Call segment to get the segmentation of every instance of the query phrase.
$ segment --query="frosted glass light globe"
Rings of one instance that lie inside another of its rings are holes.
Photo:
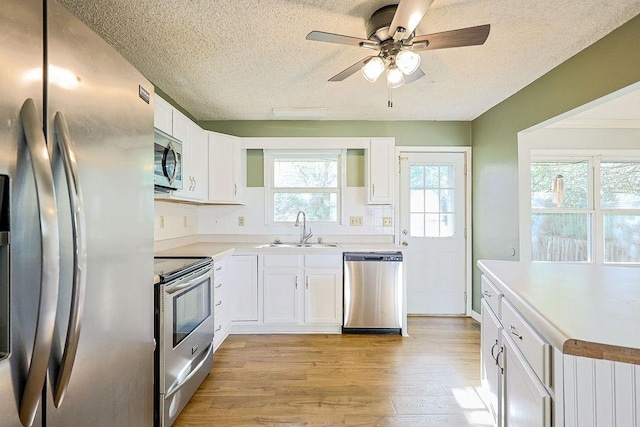
[[[402,86],[405,82],[404,74],[401,70],[394,66],[391,66],[387,71],[387,86],[390,88],[396,88]]]
[[[362,73],[365,79],[370,82],[374,83],[382,73],[385,68],[385,64],[383,60],[379,57],[374,57],[366,63],[362,69]]]
[[[396,55],[396,65],[405,75],[409,75],[415,72],[418,68],[420,64],[421,59],[419,55],[411,51],[403,50]]]

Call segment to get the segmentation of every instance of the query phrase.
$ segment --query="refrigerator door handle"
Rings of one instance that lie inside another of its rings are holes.
[[[64,350],[53,394],[53,400],[56,408],[60,407],[64,398],[70,379],[78,346],[85,302],[87,266],[86,231],[85,211],[78,171],[76,154],[74,144],[71,139],[65,117],[61,112],[57,112],[54,119],[54,123],[57,143],[62,159],[68,190],[71,214],[71,220],[73,239],[73,277],[70,312]]]
[[[19,419],[24,426],[32,426],[37,411],[46,376],[52,346],[58,296],[60,259],[57,209],[52,168],[42,127],[34,100],[28,98],[21,107],[20,116],[32,165],[39,213],[41,240],[41,270],[39,303],[32,356],[20,404]]]

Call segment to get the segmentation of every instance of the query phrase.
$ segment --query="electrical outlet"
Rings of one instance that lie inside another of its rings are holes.
[[[361,216],[351,216],[350,219],[350,225],[353,226],[362,226],[363,224],[363,217]]]
[[[245,220],[243,216],[239,216],[238,219],[238,226],[244,226],[245,224]]]
[[[186,228],[187,228],[188,224],[187,216],[183,216],[183,227]]]
[[[161,229],[165,227],[165,220],[164,216],[161,215],[159,218],[159,228],[161,228]]]
[[[383,227],[388,227],[392,226],[392,218],[390,217],[383,217]]]

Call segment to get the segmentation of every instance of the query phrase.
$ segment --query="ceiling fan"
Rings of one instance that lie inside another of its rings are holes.
[[[420,56],[415,52],[438,49],[478,45],[482,45],[487,39],[490,29],[489,24],[430,34],[416,36],[414,31],[434,0],[400,0],[399,4],[388,5],[376,10],[366,23],[367,39],[316,31],[310,32],[305,39],[309,40],[357,46],[377,51],[377,55],[368,56],[330,78],[331,82],[341,81],[361,70],[365,79],[373,83],[386,69],[387,85],[390,89],[418,80],[426,74],[420,67]]]

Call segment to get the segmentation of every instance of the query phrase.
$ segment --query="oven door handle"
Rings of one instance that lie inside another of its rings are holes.
[[[198,373],[205,363],[211,356],[213,351],[213,344],[211,343],[206,350],[205,355],[198,364],[182,381],[174,383],[167,391],[164,398],[166,399],[179,390],[187,383],[188,383],[193,376]]]
[[[204,279],[211,276],[211,268],[207,267],[205,273],[197,276],[193,278],[189,278],[189,275],[182,280],[190,279],[183,283],[171,284],[165,288],[165,293],[170,294],[183,290],[187,290],[197,285]]]

